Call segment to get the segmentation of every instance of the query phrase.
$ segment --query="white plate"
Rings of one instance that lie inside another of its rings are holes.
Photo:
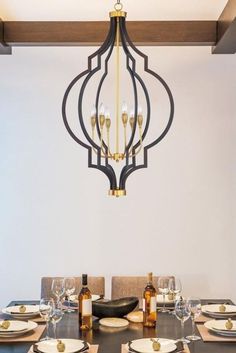
[[[74,303],[78,303],[78,295],[71,295],[69,298],[69,300],[73,302]],[[95,301],[101,298],[101,297],[100,295],[92,294],[92,301]]]
[[[152,353],[154,352],[152,347],[153,341],[152,343],[151,339],[145,338],[141,339],[140,339],[132,341],[131,345],[129,346],[138,352],[143,353]],[[161,349],[158,351],[161,353],[169,353],[175,351],[177,347],[173,340],[161,338],[160,337],[159,342],[161,345]],[[128,344],[126,344],[126,348],[128,352]]]
[[[202,311],[204,312],[216,314],[225,315],[232,314],[232,313],[236,315],[236,306],[234,305],[225,305],[226,310],[223,312],[220,311],[220,305],[222,304],[213,304],[209,305],[203,305],[202,307]]]
[[[103,318],[99,320],[99,323],[103,326],[116,328],[125,327],[129,325],[129,321],[125,319],[119,318]]]
[[[2,332],[3,333],[8,333],[20,331],[25,330],[29,327],[28,326],[27,322],[21,321],[9,320],[10,326],[6,329],[0,327],[0,336]],[[5,321],[0,320],[0,325]]]
[[[30,321],[24,323],[28,324],[27,325],[27,328],[25,330],[13,332],[1,332],[0,335],[1,339],[3,337],[7,338],[12,337],[17,337],[25,334],[26,333],[35,329],[38,327],[38,324],[34,322]]]
[[[16,305],[18,306],[13,306],[2,309],[2,312],[11,316],[15,318],[20,318],[24,319],[31,318],[35,317],[39,315],[39,306],[37,305],[25,305],[26,309],[27,310],[23,313],[20,313],[19,309],[20,307],[20,305]]]
[[[79,351],[85,347],[84,341],[80,340],[72,339],[60,339],[65,345],[65,349],[64,353],[74,353]],[[58,353],[57,347],[58,341],[59,340],[45,340],[47,341],[42,341],[37,343],[37,346],[40,351],[44,353]],[[33,353],[33,347],[32,345],[31,350]],[[90,346],[89,343],[88,346]]]
[[[211,320],[206,322],[205,321],[204,326],[207,328],[211,331],[215,333],[223,336],[227,336],[236,337],[236,331],[232,331],[228,330],[225,328],[225,324],[227,320]],[[233,321],[234,326],[234,330],[236,326],[236,321]]]

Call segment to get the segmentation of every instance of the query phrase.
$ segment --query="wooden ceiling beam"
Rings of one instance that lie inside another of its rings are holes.
[[[108,31],[109,26],[109,22],[97,22],[93,21],[83,22],[55,22],[15,21],[6,21],[4,24],[4,42],[11,46],[78,46],[99,46],[104,40]],[[198,46],[211,46],[216,44],[216,31],[217,25],[216,21],[128,21],[127,26],[131,39],[135,44],[143,46]]]
[[[6,55],[11,54],[11,47],[7,46],[4,40],[4,26],[2,21],[0,18],[0,55]]]
[[[232,54],[236,53],[236,0],[229,0],[226,5],[218,20],[217,29],[217,42],[212,51],[215,54]]]

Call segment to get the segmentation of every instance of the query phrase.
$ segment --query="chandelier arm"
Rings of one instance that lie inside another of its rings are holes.
[[[110,29],[107,37],[101,47],[88,58],[88,69],[83,72],[75,77],[69,85],[64,95],[62,105],[62,111],[63,121],[66,128],[71,137],[80,145],[88,150],[88,166],[91,168],[97,169],[101,171],[108,177],[110,184],[110,188],[116,188],[117,184],[115,172],[111,166],[107,167],[102,165],[98,158],[98,164],[92,164],[92,148],[88,145],[82,141],[75,135],[71,129],[67,119],[66,111],[66,107],[68,96],[70,92],[73,87],[81,78],[89,73],[92,67],[92,59],[98,55],[102,55],[109,47],[112,35],[112,20],[111,22]],[[100,149],[95,146],[99,153],[101,155]]]
[[[173,121],[174,111],[174,102],[172,94],[170,88],[162,77],[148,67],[148,56],[139,50],[133,43],[130,38],[125,26],[124,27],[124,31],[126,39],[131,48],[139,55],[144,59],[144,71],[150,74],[156,78],[163,86],[167,92],[170,104],[170,113],[168,122],[165,128],[159,137],[147,146],[146,147],[150,148],[154,146],[160,142],[162,140],[169,130],[171,126]]]
[[[90,135],[85,127],[82,110],[82,104],[84,92],[88,82],[93,75],[101,69],[101,57],[110,47],[112,43],[112,30],[114,22],[115,21],[111,21],[111,27],[109,39],[106,45],[102,45],[98,51],[96,52],[97,54],[97,65],[93,70],[91,66],[91,65],[94,54],[90,55],[88,59],[88,66],[89,68],[88,73],[83,82],[79,92],[78,107],[78,113],[80,125],[84,135],[88,142],[94,147],[98,150],[98,158],[101,157],[101,147],[96,144],[92,139]],[[96,115],[96,120],[97,118],[97,113]]]
[[[136,63],[134,58],[130,57],[129,52],[127,52],[127,46],[125,45],[124,28],[125,22],[125,18],[121,18],[120,27],[120,36],[123,49],[126,55],[126,66],[128,71],[130,75],[133,86],[134,94],[134,125],[132,131],[131,136],[128,143],[126,147],[126,156],[129,152],[129,150],[132,145],[135,135],[137,124],[138,103],[138,101],[137,88],[134,74]],[[130,68],[129,63],[129,59],[131,60],[133,65],[133,69]],[[127,162],[127,157],[126,160]]]
[[[114,49],[115,37],[116,25],[115,28],[113,23],[113,29],[112,27],[113,35],[112,42],[107,56],[105,60],[105,70],[99,83],[97,91],[95,103],[96,111],[96,125],[97,133],[100,140],[101,137],[101,131],[99,125],[98,119],[98,115],[99,99],[102,86],[105,79],[108,73],[108,62]],[[106,155],[108,155],[108,147],[104,140],[103,141],[103,145],[105,149]],[[106,158],[106,165],[108,165],[108,158]],[[115,24],[117,23],[115,22],[114,22]]]
[[[150,100],[147,88],[144,82],[139,74],[135,71],[135,67],[131,68],[130,69],[132,70],[135,77],[142,87],[142,88],[144,92],[147,104],[147,115],[145,127],[142,134],[142,140],[143,142],[145,138],[148,131],[149,126],[150,122],[150,118],[151,110]],[[125,39],[123,43],[123,47],[124,47],[126,52],[129,56],[132,61],[135,61],[135,59],[131,53],[126,43],[127,41],[128,43],[127,32],[125,22],[124,20],[122,29],[123,33]],[[134,150],[140,145],[140,141],[138,141],[134,146],[133,148]]]

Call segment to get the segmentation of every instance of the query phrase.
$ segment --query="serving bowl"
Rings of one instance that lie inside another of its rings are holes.
[[[122,317],[126,315],[132,311],[136,308],[140,300],[136,297],[125,297],[120,299],[105,301],[102,300],[98,301],[92,302],[92,311],[93,315],[99,318],[110,317]]]

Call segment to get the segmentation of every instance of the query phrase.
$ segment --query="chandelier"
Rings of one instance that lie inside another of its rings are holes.
[[[87,69],[75,77],[69,85],[65,92],[62,105],[62,114],[65,127],[72,138],[88,151],[88,166],[99,170],[107,176],[110,185],[109,194],[117,197],[126,195],[126,180],[134,172],[143,168],[147,168],[148,160],[148,150],[159,143],[166,135],[172,124],[174,112],[174,103],[171,91],[165,81],[156,73],[148,68],[148,57],[137,48],[132,42],[127,31],[125,22],[127,13],[123,11],[123,6],[118,0],[114,7],[114,11],[110,12],[110,27],[105,41],[97,51],[88,57],[88,65]],[[137,69],[137,58],[142,61],[144,73],[151,76],[161,87],[167,95],[169,108],[168,117],[160,133],[151,141],[146,144],[151,118],[151,99],[146,84]],[[112,104],[113,114],[108,110],[107,105],[101,98],[104,83],[111,71],[113,71],[114,78],[113,84],[106,89],[106,95],[114,88],[114,98]],[[76,121],[77,125],[75,130],[69,121],[71,116],[69,98],[78,84],[80,88],[76,89]],[[127,79],[120,78],[124,69],[131,83],[131,92],[128,96],[132,96],[132,102],[128,104],[122,95],[127,87]],[[89,88],[89,81],[99,73],[99,79],[95,80],[91,88]],[[90,99],[92,108],[91,113],[84,113],[88,105]],[[112,57],[113,70],[109,69],[109,63]],[[78,128],[82,138],[74,131]],[[87,97],[84,96],[87,89]]]

